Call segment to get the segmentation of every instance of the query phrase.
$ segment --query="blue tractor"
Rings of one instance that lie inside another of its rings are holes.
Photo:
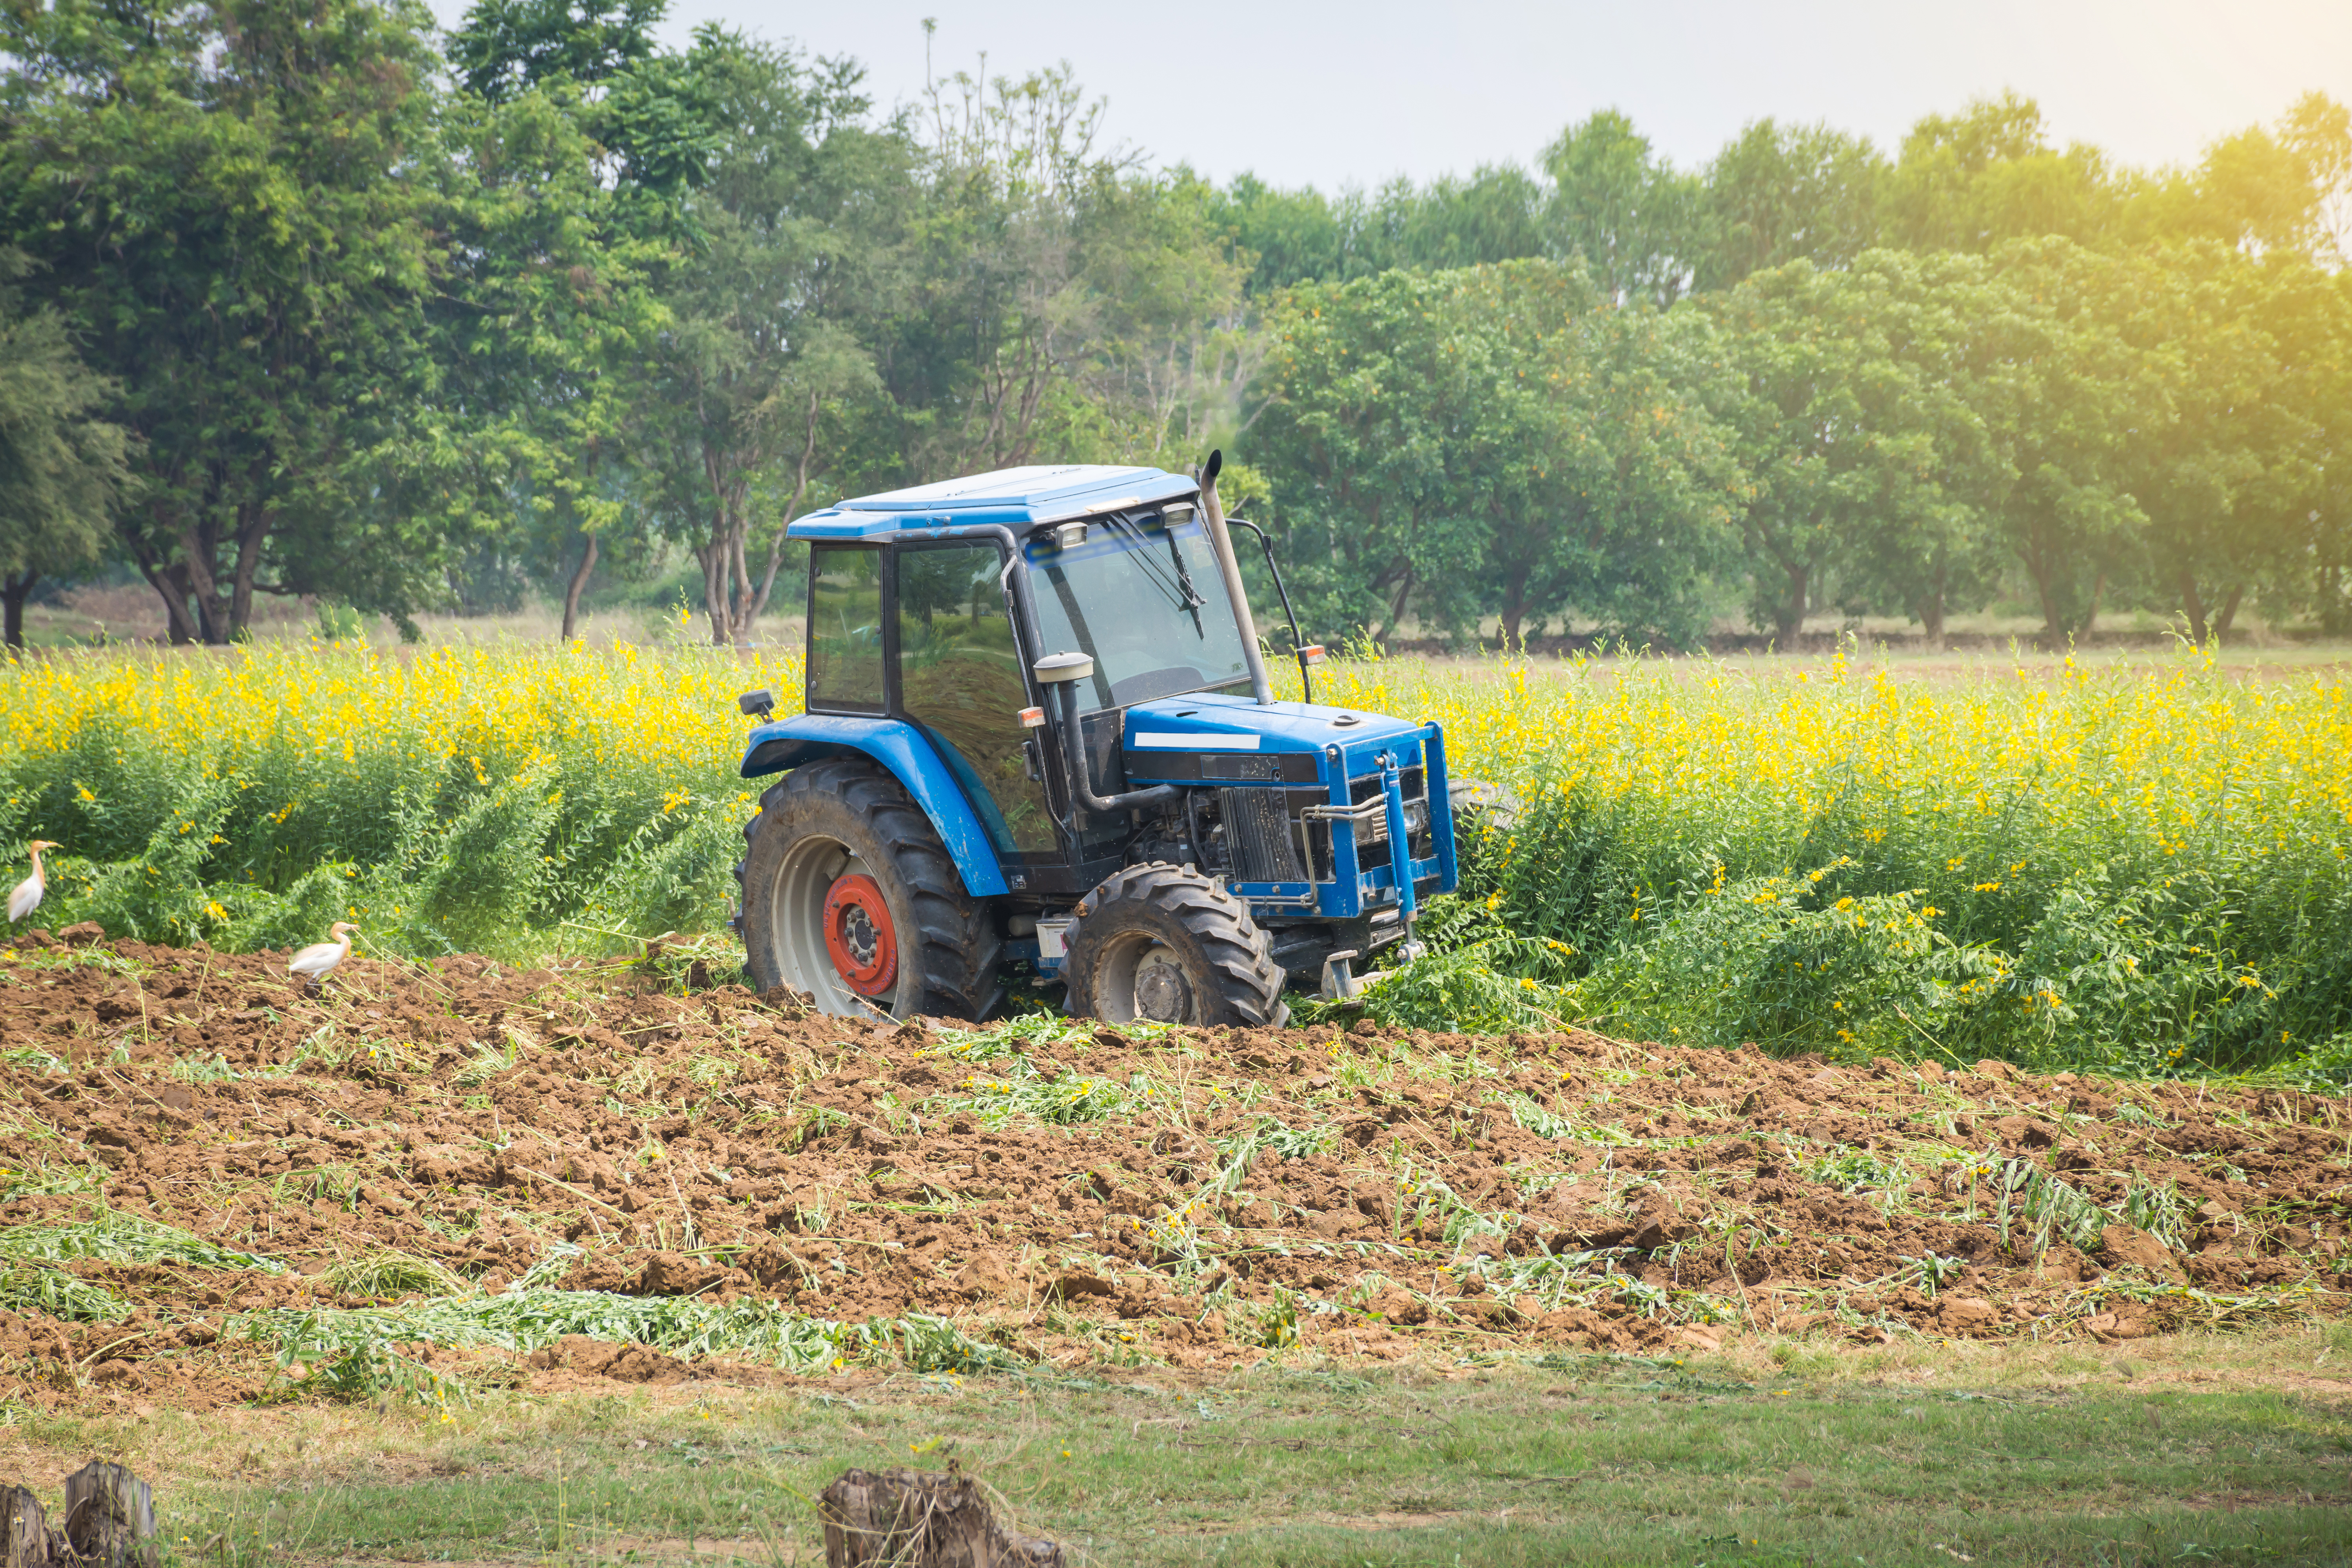
[[[1294,642],[1308,701],[1274,700],[1216,487],[1214,453],[1198,478],[1122,466],[1024,467],[845,501],[790,525],[810,547],[804,712],[779,718],[766,691],[741,699],[753,721],[742,775],[776,775],[746,834],[738,921],[754,984],[794,986],[831,1014],[987,1017],[1022,973],[1064,986],[1072,1016],[1211,1025],[1279,1026],[1293,977],[1329,996],[1354,994],[1350,963],[1411,940],[1418,902],[1456,886],[1454,831],[1441,728],[1311,701],[1319,649]],[[1282,593],[1264,531],[1235,518],[1256,536]]]

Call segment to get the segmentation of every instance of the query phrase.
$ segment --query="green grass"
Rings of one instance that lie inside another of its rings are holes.
[[[1081,1549],[1077,1561],[1150,1564],[1798,1564],[2331,1563],[2352,1557],[2352,1410],[2341,1402],[2256,1388],[2136,1390],[2130,1363],[2093,1361],[2072,1386],[2021,1385],[2000,1378],[1950,1387],[1748,1375],[1727,1364],[1584,1356],[1503,1367],[1347,1373],[1273,1366],[1206,1388],[1124,1382],[1114,1373],[1050,1379],[898,1375],[878,1384],[803,1391],[486,1396],[471,1408],[393,1406],[355,1435],[287,1413],[274,1435],[208,1446],[169,1413],[140,1442],[201,1451],[203,1477],[159,1492],[163,1521],[184,1562],[667,1560],[687,1553],[772,1564],[821,1555],[810,1500],[844,1468],[959,1462],[1013,1504],[1021,1525]],[[38,1447],[103,1444],[116,1426],[27,1413],[18,1436]]]

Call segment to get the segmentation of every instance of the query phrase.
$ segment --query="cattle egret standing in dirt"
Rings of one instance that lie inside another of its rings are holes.
[[[31,874],[16,887],[8,899],[7,916],[11,923],[22,922],[38,908],[45,895],[45,873],[40,858],[41,851],[59,847],[52,841],[35,840],[28,845],[31,859]]]
[[[352,947],[352,934],[357,927],[348,922],[337,922],[331,927],[330,936],[335,940],[305,947],[294,954],[289,962],[289,973],[305,981],[308,989],[316,989],[326,974],[349,956]]]

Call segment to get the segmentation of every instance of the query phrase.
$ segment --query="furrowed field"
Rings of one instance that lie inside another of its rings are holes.
[[[1985,668],[1958,679],[1926,680],[1829,660],[1751,673],[1703,663],[1346,663],[1334,668],[1318,698],[1444,721],[1456,769],[1503,787],[1506,805],[1466,854],[1465,896],[1433,914],[1437,955],[1377,991],[1370,1011],[1382,1024],[1487,1031],[1575,1019],[1628,1037],[1861,1059],[1877,1056],[2179,1075],[2275,1069],[2340,1083],[2352,1069],[2352,703],[2337,673],[2253,680],[2188,657],[2133,666]],[[217,658],[97,658],[13,666],[0,681],[6,744],[0,840],[58,839],[45,923],[94,921],[114,934],[244,951],[316,940],[333,919],[358,919],[373,951],[418,956],[470,951],[517,959],[620,950],[628,937],[717,929],[730,912],[730,872],[756,794],[733,773],[743,728],[733,696],[761,684],[797,705],[796,664],[741,664],[690,649],[599,653],[514,647],[393,657],[352,647],[264,647]]]

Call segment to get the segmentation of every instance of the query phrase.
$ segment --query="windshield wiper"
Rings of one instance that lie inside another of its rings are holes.
[[[1177,557],[1175,576],[1171,579],[1167,571],[1151,555],[1149,542],[1139,527],[1126,519],[1115,516],[1108,521],[1113,528],[1122,530],[1133,539],[1136,548],[1129,554],[1181,613],[1194,612],[1205,605],[1206,600],[1197,591],[1182,563],[1181,555]]]

